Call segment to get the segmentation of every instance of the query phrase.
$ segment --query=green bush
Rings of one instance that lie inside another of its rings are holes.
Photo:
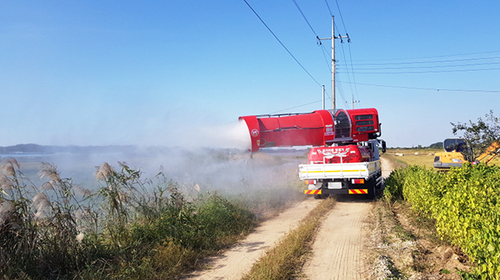
[[[485,279],[500,279],[500,167],[481,164],[475,166],[468,164],[460,168],[452,169],[447,175],[445,184],[449,191],[441,198],[442,206],[434,215],[436,220],[436,226],[439,233],[451,240],[453,244],[461,247],[478,266],[478,272]]]
[[[432,213],[434,213],[436,209],[440,207],[440,200],[446,190],[442,182],[443,180],[443,173],[438,173],[433,170],[429,170],[424,167],[414,165],[409,167],[405,171],[405,180],[403,188],[403,193],[404,199],[411,202],[413,208],[428,217],[432,217]]]
[[[184,201],[183,195],[174,191],[168,204],[164,207],[159,219],[146,223],[139,221],[132,228],[131,238],[136,244],[149,243],[160,244],[171,241],[185,248],[201,250],[210,250],[215,251],[226,245],[225,239],[235,235],[237,236],[250,230],[253,224],[253,214],[249,211],[232,203],[216,194],[209,194],[206,198],[202,197],[196,205],[192,203]]]
[[[392,202],[398,200],[402,200],[403,198],[403,190],[405,175],[404,170],[402,167],[395,169],[385,181],[384,197],[388,202]]]
[[[397,170],[389,179],[387,184],[390,189],[386,192],[389,196],[397,194],[402,185],[404,199],[410,202],[415,210],[436,221],[436,229],[440,235],[461,248],[477,266],[475,274],[482,279],[500,279],[500,167],[494,166],[465,164],[462,168],[452,168],[448,173],[440,173],[417,166],[411,166],[403,170]]]

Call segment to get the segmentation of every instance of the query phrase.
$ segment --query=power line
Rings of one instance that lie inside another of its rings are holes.
[[[361,83],[357,83],[357,85],[371,86],[376,87],[393,88],[404,89],[417,90],[438,91],[459,92],[472,93],[470,92],[483,93],[500,93],[500,91],[490,90],[466,90],[454,89],[434,88],[413,87],[407,86],[399,86],[383,85],[375,84]]]
[[[325,2],[331,17],[333,17],[333,14],[331,10],[327,0],[325,0]]]
[[[362,61],[369,62],[390,61],[398,61],[411,60],[415,60],[430,59],[437,58],[450,57],[465,56],[478,55],[496,53],[500,53],[500,51],[487,51],[485,52],[477,52],[473,53],[455,54],[443,55],[435,56],[421,57],[411,58],[390,58],[374,60],[364,60]]]
[[[305,68],[296,58],[289,50],[281,41],[276,35],[263,20],[258,14],[251,6],[246,0],[243,1],[247,4],[247,5],[259,19],[262,23],[275,38],[281,45],[304,71],[308,74],[311,79],[313,79],[321,88],[321,85]]]
[[[318,36],[313,28],[302,11],[298,4],[295,0],[293,0],[294,3],[297,8],[308,25],[315,36],[318,37]]]
[[[344,102],[345,103],[343,104],[348,103],[345,97],[344,97],[342,85],[341,84],[337,84],[338,92],[339,93],[341,97]]]
[[[438,59],[430,60],[430,58],[421,58],[403,59],[406,60],[418,60],[416,61],[402,61],[401,59],[391,60],[396,62],[378,63],[360,63],[350,67],[358,74],[416,74],[435,73],[458,72],[487,71],[500,70],[498,67],[484,67],[487,66],[496,66],[500,65],[500,56],[476,57],[466,57],[451,59],[441,59],[444,57],[439,55]],[[481,52],[481,53],[454,55],[447,55],[447,57],[453,56],[454,57],[475,55],[476,54],[495,53],[493,52]],[[348,66],[345,71],[349,71]],[[459,67],[462,69],[455,69]]]
[[[368,67],[364,67],[354,68],[357,70],[391,70],[412,69],[426,69],[445,68],[464,67],[475,66],[492,65],[496,65],[500,64],[500,61],[496,62],[474,63],[465,64],[443,65],[421,66],[412,66],[390,67],[380,67],[374,68]]]
[[[500,56],[493,56],[495,57],[491,57],[469,58],[458,59],[438,60],[430,60],[426,61],[424,60],[405,62],[400,62],[378,63],[356,63],[357,66],[371,66],[390,65],[404,65],[409,64],[407,65],[416,64],[422,64],[443,63],[451,63],[469,61],[487,60],[491,60],[500,59]],[[413,59],[410,60],[412,60],[419,59],[417,58]]]
[[[347,77],[349,81],[351,80],[351,76],[354,81],[355,81],[355,77],[354,72],[352,65],[352,55],[350,49],[350,45],[349,48],[349,59],[351,66],[351,71],[349,71],[349,68],[346,68]],[[336,4],[341,20],[344,30],[348,38],[349,38],[346,26],[341,12],[340,7],[337,0],[335,0]],[[356,98],[359,99],[359,97],[356,86],[355,85],[353,90],[352,85],[350,85],[352,94],[356,94]],[[325,0],[325,3],[329,12],[330,15],[333,19],[333,14],[327,0]],[[347,61],[344,48],[342,44],[342,54],[344,58],[344,61]],[[335,26],[335,29],[338,34],[340,34],[340,32],[337,26]],[[342,99],[346,102],[344,97],[342,93],[340,91]]]
[[[298,108],[313,104],[318,103],[323,101],[321,100],[317,101],[316,101],[300,105],[293,107],[288,108],[277,111],[270,113],[272,114],[281,113],[279,112],[287,111]]]
[[[329,71],[331,71],[331,62],[332,58],[330,53],[326,50],[323,44],[321,44],[322,48],[322,52],[325,59],[326,65]]]
[[[313,33],[315,37],[319,40],[319,37],[314,29],[309,22],[302,10],[299,6],[296,0],[293,0],[294,3],[296,7],[299,11],[309,27]],[[327,64],[328,65],[329,65],[329,61],[331,61],[331,55],[329,59],[328,60],[325,54],[327,53],[327,52],[323,44],[319,44],[322,48],[322,52],[324,57]],[[328,67],[329,69],[329,66]]]
[[[349,67],[346,67],[347,77],[350,83],[351,81],[351,74],[354,78],[354,70],[351,68],[350,70]],[[343,44],[341,44],[342,54],[345,62],[346,61],[347,61],[345,53]],[[354,91],[352,85],[352,83],[348,84],[350,85],[351,92],[354,96]],[[345,101],[345,98],[344,99]]]
[[[354,88],[355,88],[356,98],[357,99],[359,100],[359,96],[358,91],[356,85],[356,81],[354,73],[352,76],[353,76]],[[353,64],[352,55],[351,51],[350,44],[348,45],[349,49],[350,62],[351,66],[350,64],[352,70],[354,71]]]
[[[343,24],[344,29],[345,33],[348,33],[346,28],[342,14],[338,3],[338,0],[335,0],[337,6],[337,10],[338,9],[342,24]]]
[[[481,68],[479,69],[465,69],[445,70],[439,70],[431,71],[433,70],[425,71],[407,71],[379,72],[357,72],[356,70],[356,74],[360,75],[361,74],[363,75],[368,74],[372,75],[377,74],[423,74],[438,73],[442,73],[463,72],[467,72],[488,71],[495,71],[500,70],[500,68]]]

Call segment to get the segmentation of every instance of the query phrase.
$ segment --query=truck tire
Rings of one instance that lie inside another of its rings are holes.
[[[368,191],[367,198],[370,199],[374,199],[376,195],[376,181],[374,177],[373,177],[368,181],[367,185]]]
[[[378,178],[381,178],[381,183],[377,186],[376,187],[376,191],[375,193],[376,197],[381,196],[382,196],[385,188],[385,183],[383,178],[382,180],[381,176],[381,174],[379,174]]]

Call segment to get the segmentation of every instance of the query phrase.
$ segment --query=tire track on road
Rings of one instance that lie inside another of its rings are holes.
[[[221,255],[211,258],[209,264],[210,270],[199,271],[189,274],[186,279],[195,279],[199,280],[210,279],[240,279],[247,273],[248,273],[255,262],[264,255],[267,249],[273,246],[286,234],[291,230],[297,227],[300,221],[307,216],[310,211],[315,208],[320,201],[309,198],[294,206],[288,209],[276,217],[268,220],[264,222],[251,233],[244,241],[228,250]]]
[[[356,279],[365,279],[362,275],[367,264],[363,261],[362,250],[364,245],[363,236],[363,223],[368,214],[372,209],[372,204],[365,200],[353,201],[338,202],[335,207],[324,220],[318,232],[312,248],[312,257],[304,264],[303,273],[309,279],[337,279],[341,280]]]

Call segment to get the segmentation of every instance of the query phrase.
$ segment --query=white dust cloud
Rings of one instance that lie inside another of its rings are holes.
[[[245,150],[249,150],[251,147],[251,141],[249,131],[247,126],[244,121],[240,121],[235,123],[209,127],[202,127],[200,130],[200,138],[204,140],[202,140],[201,146],[205,147],[214,148],[227,148]]]
[[[240,121],[232,123],[219,125],[201,124],[185,124],[177,123],[176,126],[162,132],[160,132],[162,140],[156,139],[157,146],[176,147],[184,149],[212,148],[217,149],[235,149],[247,151],[251,148],[250,136],[247,125],[244,121]]]

